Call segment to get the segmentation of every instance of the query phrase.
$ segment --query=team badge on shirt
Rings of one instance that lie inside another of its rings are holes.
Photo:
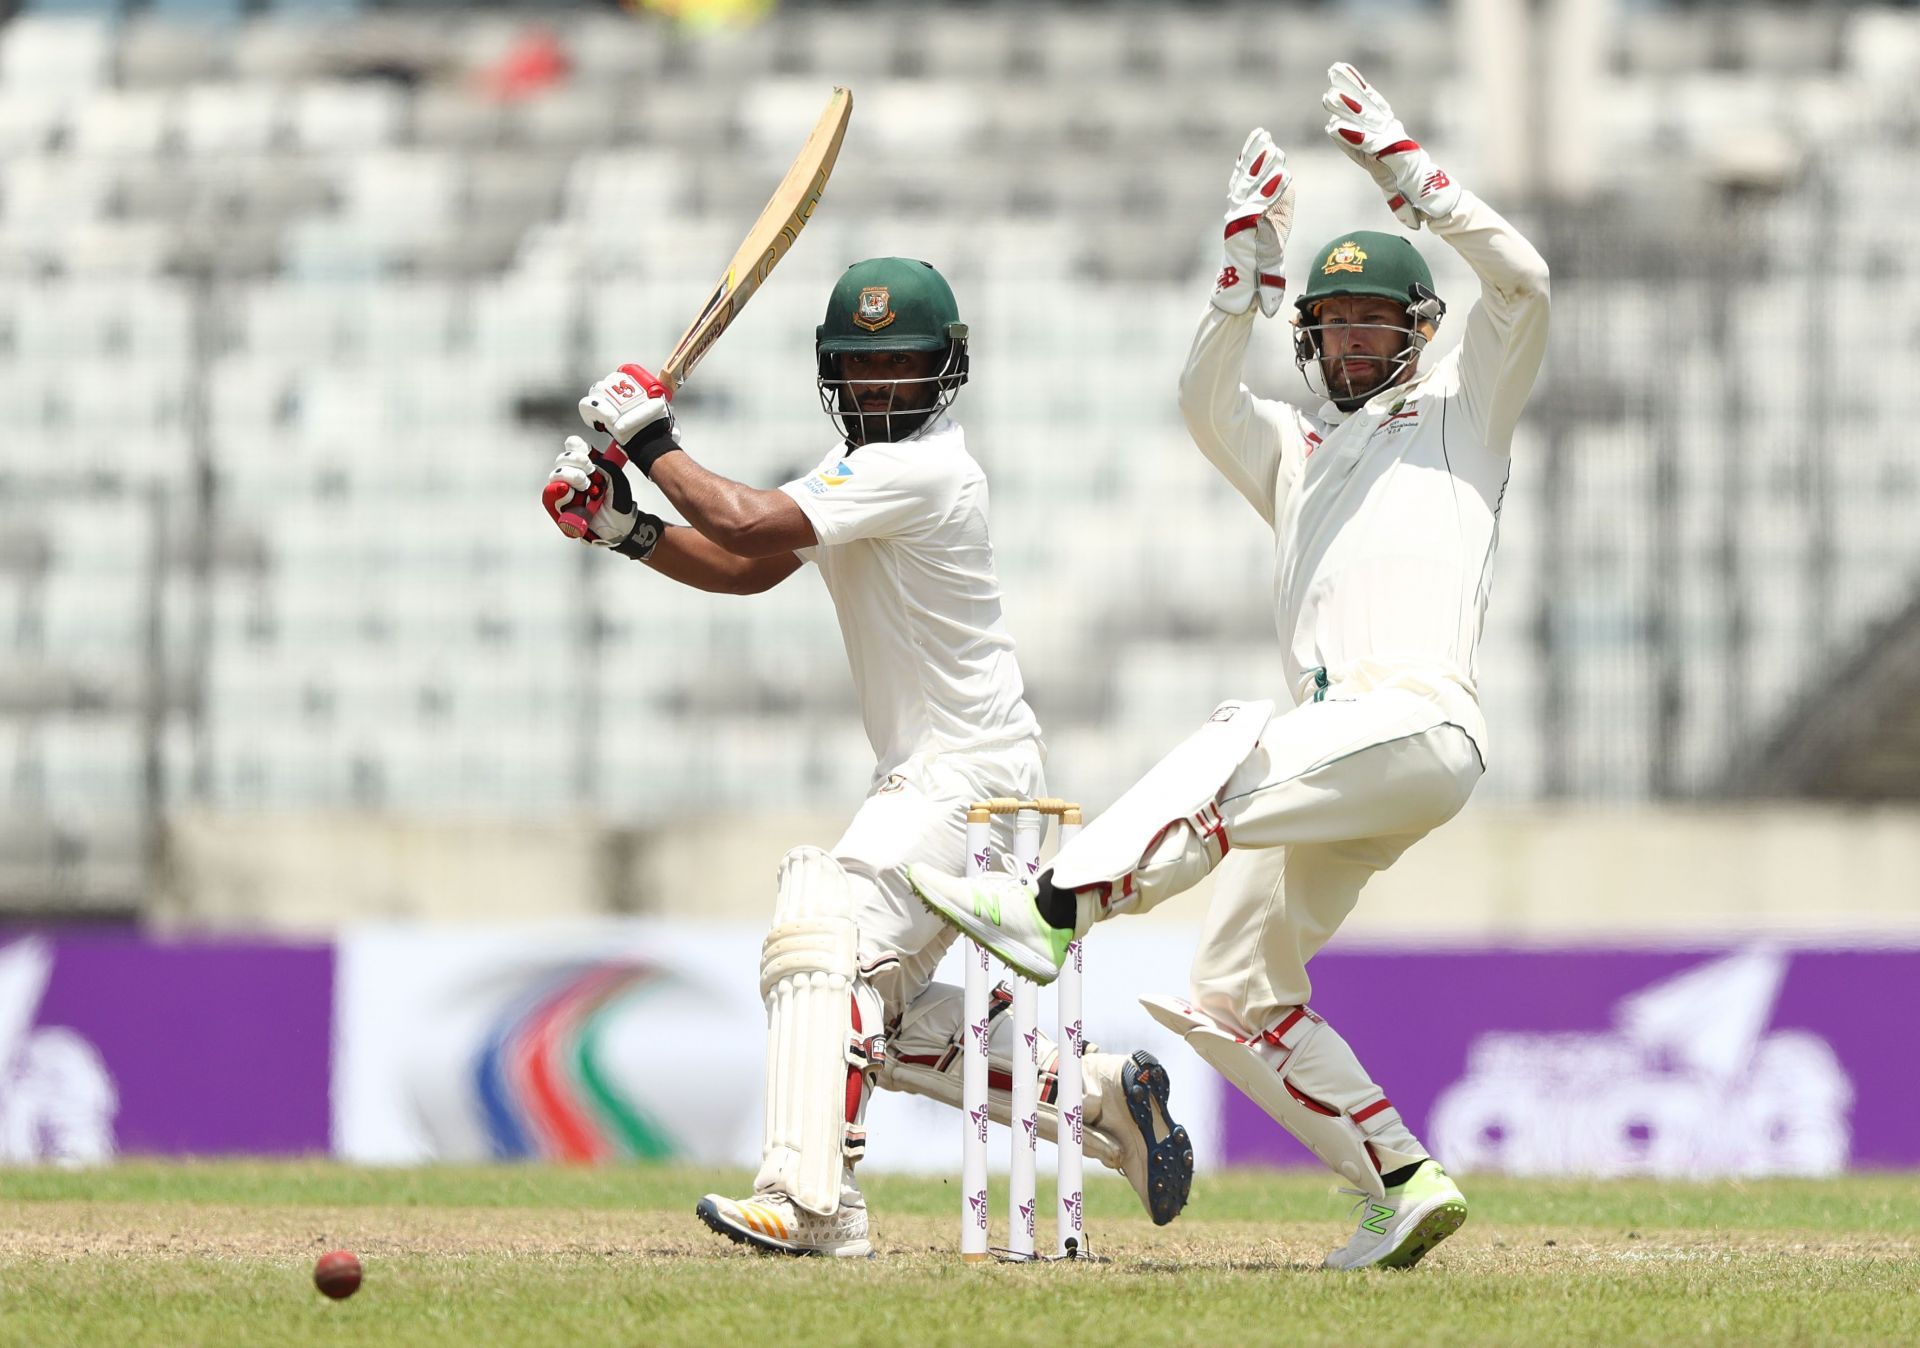
[[[1323,274],[1330,275],[1340,272],[1363,273],[1368,254],[1350,239],[1334,247],[1328,255],[1323,268]]]
[[[883,286],[862,288],[852,321],[856,326],[869,331],[877,331],[892,324],[897,316],[891,309],[889,288]]]

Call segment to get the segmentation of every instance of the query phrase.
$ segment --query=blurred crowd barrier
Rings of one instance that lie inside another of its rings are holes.
[[[1791,939],[1920,939],[1920,817],[1908,809],[1853,810],[1796,803],[1755,808],[1685,807],[1502,806],[1476,803],[1370,882],[1341,939],[1449,944],[1780,936]],[[620,830],[570,823],[491,826],[375,815],[253,814],[183,811],[170,833],[169,863],[149,915],[172,931],[323,933],[346,921],[401,920],[457,926],[525,918],[587,920],[613,915],[764,924],[772,909],[776,869],[786,850],[803,843],[830,848],[846,824],[844,813],[692,816],[672,825]],[[1200,922],[1212,890],[1207,882],[1123,924]]]
[[[813,394],[812,332],[833,277],[858,256],[925,256],[951,276],[973,334],[974,378],[956,408],[993,483],[998,567],[1056,786],[1098,809],[1226,695],[1271,695],[1277,684],[1266,529],[1187,444],[1172,390],[1216,260],[1221,181],[1248,127],[1264,123],[1292,154],[1303,244],[1389,221],[1371,183],[1323,142],[1317,99],[1328,60],[1354,59],[1457,175],[1513,215],[1555,266],[1554,347],[1518,440],[1480,674],[1494,742],[1483,798],[1507,804],[1712,799],[1914,596],[1920,468],[1906,424],[1920,360],[1920,270],[1908,186],[1920,172],[1920,16],[1881,7],[1485,4],[1435,5],[791,5],[749,26],[694,29],[613,8],[28,3],[0,41],[0,894],[16,907],[126,916],[195,864],[200,828],[281,830],[371,813],[472,830],[663,839],[680,821],[852,810],[871,770],[830,605],[811,574],[752,600],[701,596],[557,536],[536,495],[584,383],[618,361],[658,359],[694,311],[835,81],[855,86],[853,127],[814,223],[680,399],[687,444],[718,470],[770,485],[815,462],[833,436]],[[1282,327],[1258,337],[1247,378],[1262,395],[1304,398]],[[1444,246],[1419,236],[1453,308],[1440,343],[1455,341],[1475,286]],[[531,882],[512,900],[524,914],[575,901]]]

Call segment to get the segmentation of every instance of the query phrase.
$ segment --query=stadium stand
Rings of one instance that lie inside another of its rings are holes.
[[[0,612],[6,892],[106,913],[132,901],[157,814],[179,799],[216,807],[549,815],[586,806],[640,824],[686,810],[857,797],[869,766],[826,596],[808,575],[772,597],[715,602],[561,541],[535,500],[578,388],[611,363],[665,352],[836,80],[857,87],[854,127],[820,213],[792,257],[684,393],[685,434],[718,467],[767,484],[807,468],[831,442],[811,381],[818,304],[844,263],[880,251],[928,256],[952,277],[974,331],[975,379],[957,407],[990,477],[1007,607],[1061,781],[1098,806],[1220,697],[1272,685],[1265,529],[1186,444],[1171,389],[1207,287],[1220,176],[1248,126],[1264,122],[1291,148],[1302,185],[1300,239],[1386,222],[1372,187],[1322,144],[1310,92],[1331,55],[1361,63],[1469,180],[1482,156],[1463,78],[1409,55],[1454,41],[1444,11],[1409,6],[1394,46],[1361,14],[1322,5],[794,7],[745,32],[693,32],[605,7],[488,10],[157,0],[142,4],[32,3],[0,30]],[[1920,468],[1905,427],[1920,347],[1920,272],[1907,188],[1920,164],[1920,20],[1912,11],[1838,6],[1624,9],[1596,119],[1598,190],[1581,202],[1488,187],[1555,263],[1555,347],[1518,447],[1482,667],[1496,751],[1490,799],[1711,795],[1846,653],[1913,600]],[[1258,339],[1257,392],[1304,399],[1277,327]],[[1473,295],[1462,268],[1429,246],[1457,317]],[[648,745],[646,777],[608,770],[623,737]]]

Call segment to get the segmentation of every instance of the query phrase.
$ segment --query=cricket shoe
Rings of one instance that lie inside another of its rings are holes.
[[[1351,1188],[1341,1190],[1360,1198],[1355,1210],[1360,1218],[1355,1234],[1345,1247],[1327,1255],[1324,1267],[1343,1270],[1370,1267],[1408,1269],[1466,1222],[1469,1208],[1462,1193],[1437,1162],[1429,1159],[1420,1164],[1412,1177],[1401,1185],[1386,1190],[1384,1200]]]
[[[1140,1050],[1128,1057],[1093,1053],[1085,1056],[1088,1129],[1113,1144],[1119,1171],[1128,1179],[1156,1225],[1166,1225],[1179,1215],[1188,1201],[1193,1175],[1193,1151],[1188,1132],[1174,1121],[1167,1110],[1171,1083],[1166,1069],[1153,1054]]]
[[[1047,985],[1057,979],[1063,958],[1075,935],[1071,929],[1052,927],[1040,914],[1035,899],[1039,887],[1032,878],[997,869],[968,877],[952,876],[918,862],[908,866],[906,875],[914,892],[929,909],[951,926],[1036,984]]]
[[[767,1252],[799,1256],[818,1255],[853,1258],[871,1258],[874,1252],[867,1238],[868,1222],[864,1199],[855,1191],[843,1194],[841,1204],[832,1216],[821,1216],[796,1206],[787,1195],[771,1191],[736,1201],[717,1194],[708,1194],[697,1204],[696,1213],[709,1228],[735,1242],[746,1244]]]

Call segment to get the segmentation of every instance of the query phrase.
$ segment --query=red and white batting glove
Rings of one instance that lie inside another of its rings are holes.
[[[626,471],[628,456],[616,445],[596,454],[580,436],[568,436],[543,491],[543,504],[565,536],[601,546],[621,548],[642,561],[651,553],[665,525],[659,518],[639,509]]]
[[[1410,138],[1384,98],[1348,63],[1337,63],[1329,69],[1330,87],[1321,101],[1331,115],[1325,130],[1330,139],[1375,178],[1396,217],[1411,230],[1420,228],[1423,220],[1450,216],[1458,205],[1461,189],[1416,141]]]
[[[610,434],[646,476],[651,477],[653,464],[659,457],[680,447],[668,389],[653,374],[637,364],[624,364],[591,386],[579,404],[580,415],[589,428]]]
[[[1246,313],[1257,294],[1263,312],[1271,318],[1285,302],[1284,251],[1291,227],[1295,197],[1294,177],[1286,169],[1285,157],[1262,127],[1249,133],[1229,179],[1224,231],[1224,261],[1210,301],[1219,309],[1232,314]]]

